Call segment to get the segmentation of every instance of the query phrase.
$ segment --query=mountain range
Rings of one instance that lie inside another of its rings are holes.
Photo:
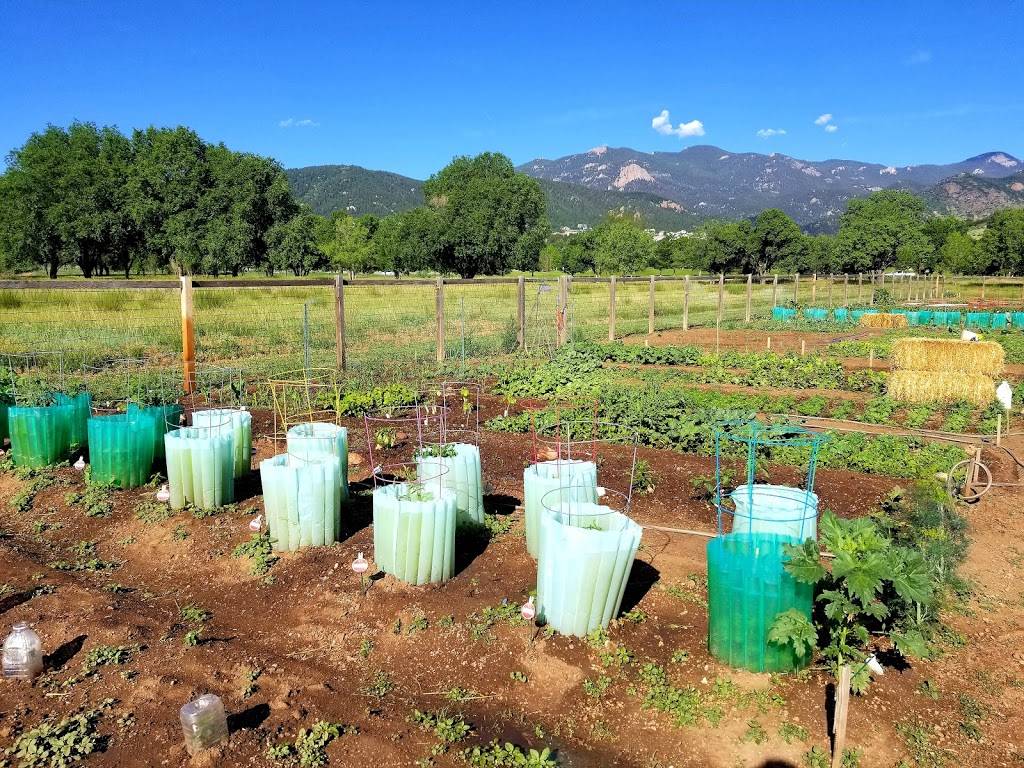
[[[554,228],[594,225],[610,211],[641,215],[650,227],[669,231],[689,229],[705,218],[751,218],[765,208],[782,208],[808,231],[834,231],[848,200],[885,188],[903,188],[922,195],[933,210],[975,218],[987,216],[1000,207],[1024,206],[1024,163],[1006,152],[988,152],[956,163],[895,166],[849,160],[804,161],[781,154],[735,153],[703,144],[675,152],[648,152],[603,146],[553,160],[535,159],[517,169],[539,180],[547,197],[549,218]],[[341,208],[357,215],[368,213],[385,215],[423,204],[422,182],[405,176],[348,165],[330,165],[287,170],[294,193],[322,215]]]

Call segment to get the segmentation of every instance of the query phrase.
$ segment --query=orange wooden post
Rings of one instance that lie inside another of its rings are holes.
[[[192,277],[187,275],[181,277],[181,292],[180,296],[181,306],[182,338],[183,387],[186,394],[191,394],[195,388],[195,349],[194,310]]]

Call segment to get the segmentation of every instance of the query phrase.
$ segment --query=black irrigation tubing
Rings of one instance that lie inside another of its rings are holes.
[[[847,419],[835,419],[824,417],[814,417],[798,414],[773,414],[771,415],[795,420],[813,430],[816,426],[807,422],[828,422],[818,429],[835,429],[839,431],[863,432],[865,427],[876,427],[883,428],[888,431],[882,432],[865,434],[889,434],[897,436],[920,437],[943,441],[976,445],[985,444],[995,439],[995,435],[972,435],[923,429],[891,427],[883,424],[873,424]],[[828,426],[833,423],[837,426]]]

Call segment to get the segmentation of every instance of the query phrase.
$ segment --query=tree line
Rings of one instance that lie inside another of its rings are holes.
[[[713,272],[855,273],[892,268],[974,274],[1024,273],[1024,210],[997,211],[982,227],[955,217],[931,215],[921,199],[906,191],[885,190],[848,202],[835,235],[808,235],[781,209],[767,209],[751,220],[705,222],[694,233],[657,239],[638,218],[611,215],[595,228],[566,237],[550,234],[543,193],[537,181],[515,170],[511,160],[497,152],[458,158],[425,181],[423,206],[388,216],[317,215],[294,198],[282,167],[272,159],[205,142],[186,127],[136,129],[129,137],[112,127],[76,122],[66,128],[50,126],[10,153],[0,181],[0,273],[42,269],[55,278],[62,267],[77,266],[84,276],[167,272],[235,275],[254,270],[302,275],[325,269],[402,274],[427,270],[468,276],[538,270],[629,275],[648,269],[680,268]]]

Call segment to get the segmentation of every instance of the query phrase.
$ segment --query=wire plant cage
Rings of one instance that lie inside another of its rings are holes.
[[[1,395],[17,406],[35,406],[49,402],[52,392],[66,392],[66,370],[63,351],[56,351],[41,350],[22,353],[9,353],[4,355],[4,380],[0,391]]]
[[[273,419],[273,438],[276,450],[280,450],[288,439],[289,432],[295,427],[306,424],[323,423],[340,424],[340,403],[345,391],[345,383],[339,371],[334,368],[305,368],[284,373],[268,381]]]
[[[757,420],[721,422],[714,431],[715,465],[714,503],[718,533],[737,532],[765,532],[789,535],[799,540],[815,536],[819,497],[813,492],[818,453],[827,436],[794,424],[776,423],[765,424]],[[805,476],[797,487],[757,483],[759,465],[777,448],[808,450]],[[724,460],[737,455],[745,462],[743,482],[728,492],[729,481]],[[733,519],[730,531],[725,531],[724,520],[727,516]]]
[[[426,444],[441,445],[443,406],[438,403],[428,404],[417,403],[410,405],[389,407],[363,415],[364,430],[374,487],[378,485],[379,469],[386,465],[415,464],[417,455]]]
[[[554,423],[538,424],[535,413],[531,419],[531,454],[534,463],[549,462],[561,463],[574,462],[592,462],[597,468],[608,458],[624,449],[629,463],[629,474],[625,492],[630,502],[636,474],[640,437],[636,430],[628,426],[598,419],[596,406],[589,417],[579,417],[577,411],[571,411],[568,418],[562,418],[557,412]]]
[[[480,418],[480,402],[484,387],[477,381],[450,381],[446,380],[425,386],[419,397],[419,401],[428,414],[435,411],[441,418],[439,439],[441,443],[463,443],[479,447],[481,431]]]

